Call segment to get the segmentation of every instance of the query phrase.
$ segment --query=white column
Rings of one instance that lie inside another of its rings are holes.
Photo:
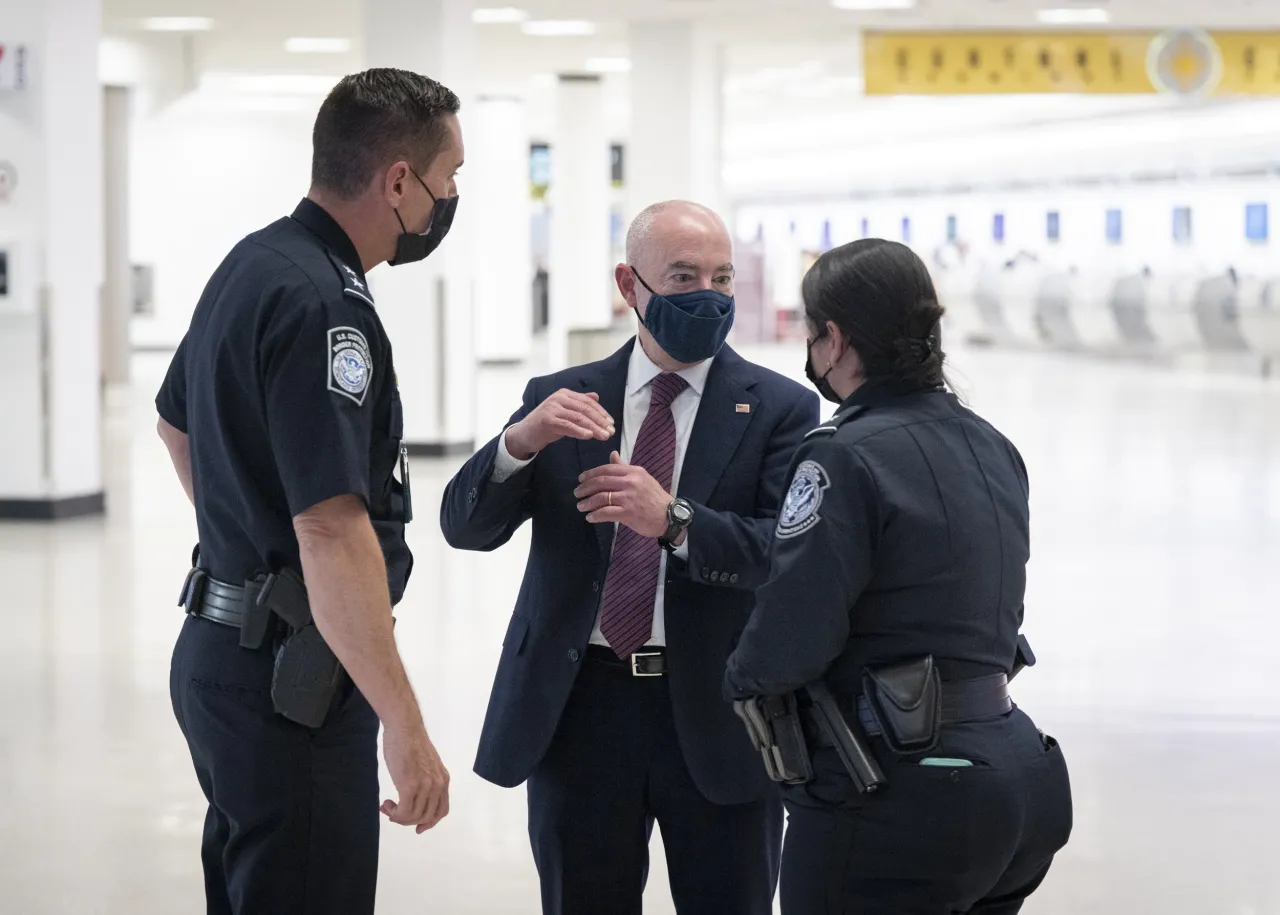
[[[0,407],[0,513],[50,517],[101,510],[103,484],[100,337],[100,303],[104,251],[102,95],[97,68],[101,0],[50,0],[36,5],[24,0],[0,0],[1,39],[15,55],[15,45],[26,45],[29,79],[24,89],[0,89],[0,159],[9,163],[17,180],[0,204],[0,250],[6,251],[9,290],[0,299],[0,335],[5,351],[5,388]]]
[[[550,213],[550,318],[548,332],[548,355],[552,368],[567,365],[570,332],[605,330],[612,324],[609,191],[611,175],[610,145],[604,122],[604,93],[599,75],[565,74],[559,77],[555,134],[551,146],[551,174],[548,198]]]
[[[513,97],[485,96],[478,99],[470,118],[465,179],[477,238],[484,242],[473,246],[477,359],[489,362],[521,361],[529,357],[532,338],[532,296],[531,211],[529,169],[529,136],[524,101]]]
[[[629,218],[650,204],[667,199],[690,199],[722,213],[723,46],[707,28],[685,21],[632,22],[629,29],[631,61],[631,130],[626,164]]]
[[[121,86],[104,86],[104,213],[105,217],[104,288],[101,327],[103,376],[108,384],[125,384],[129,381],[131,301],[131,266],[129,246],[129,173],[130,111],[132,90]]]
[[[380,314],[393,344],[405,416],[405,435],[411,451],[427,455],[470,453],[475,437],[475,352],[472,243],[475,221],[465,169],[459,180],[460,205],[448,237],[437,251],[421,264],[377,268],[369,279]],[[363,0],[365,66],[408,69],[440,81],[460,96],[464,144],[471,146],[468,130],[474,106],[471,94],[472,29],[470,0]]]

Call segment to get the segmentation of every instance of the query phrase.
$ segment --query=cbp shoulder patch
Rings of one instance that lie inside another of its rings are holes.
[[[373,364],[366,338],[362,332],[352,327],[336,327],[328,330],[328,359],[330,368],[327,388],[332,392],[348,398],[358,405],[362,405],[373,373]]]
[[[797,468],[784,502],[776,532],[777,539],[790,539],[805,533],[821,521],[819,511],[824,493],[830,486],[830,480],[826,471],[819,463],[809,460],[801,463]]]

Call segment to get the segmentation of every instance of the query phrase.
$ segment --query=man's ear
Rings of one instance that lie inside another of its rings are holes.
[[[407,162],[399,161],[390,166],[384,174],[382,192],[384,196],[393,207],[398,207],[406,193],[406,182],[411,175],[410,168]]]
[[[615,269],[615,280],[619,290],[628,306],[634,309],[638,309],[637,296],[637,283],[634,271],[625,264],[618,264]]]

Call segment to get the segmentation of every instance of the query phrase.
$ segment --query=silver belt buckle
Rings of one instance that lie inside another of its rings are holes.
[[[665,674],[662,672],[651,673],[639,671],[639,658],[663,657],[661,652],[641,652],[632,654],[631,659],[632,675],[638,677],[659,677]]]

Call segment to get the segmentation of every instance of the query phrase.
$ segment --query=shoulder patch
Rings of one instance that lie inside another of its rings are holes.
[[[777,539],[784,540],[796,537],[808,531],[821,521],[819,511],[825,491],[830,487],[830,477],[820,463],[808,459],[797,467],[783,505],[776,532]]]
[[[328,332],[328,361],[330,368],[327,388],[332,392],[346,397],[362,407],[372,376],[374,367],[366,338],[358,329],[346,326],[331,328]]]

